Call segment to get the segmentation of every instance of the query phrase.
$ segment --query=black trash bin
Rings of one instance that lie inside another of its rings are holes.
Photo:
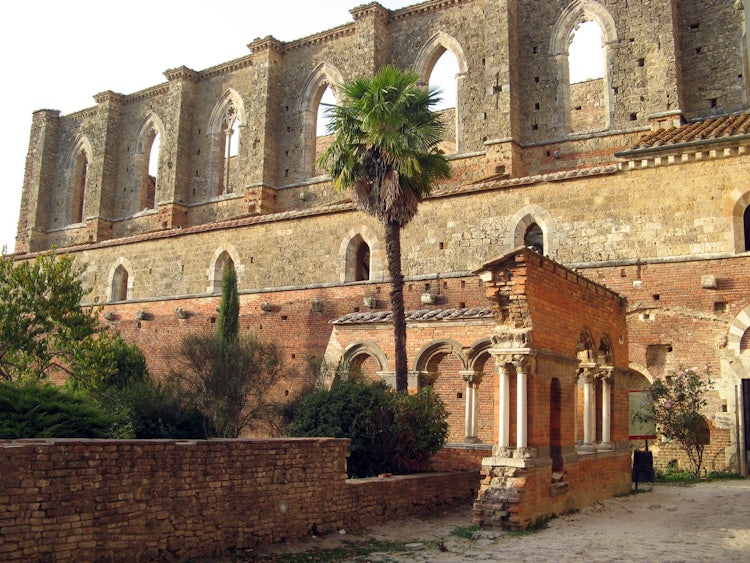
[[[648,482],[653,483],[655,479],[655,475],[652,451],[636,450],[633,453],[632,481],[636,484],[636,490],[639,482]]]

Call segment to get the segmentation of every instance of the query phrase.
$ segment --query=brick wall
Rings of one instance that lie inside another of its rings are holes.
[[[516,530],[524,529],[546,518],[579,509],[615,495],[627,494],[631,489],[630,466],[631,462],[630,451],[623,451],[581,455],[574,461],[565,462],[563,481],[553,482],[551,465],[525,467],[522,462],[502,467],[496,466],[483,466],[484,478],[478,499],[474,505],[474,520],[475,524],[490,525]]]
[[[397,517],[431,512],[438,506],[470,502],[478,487],[478,473],[435,474],[356,481],[346,481],[346,439],[313,439],[178,441],[5,441],[0,446],[0,561],[54,560],[59,561],[105,560],[109,561],[186,560],[193,557],[304,536],[314,529],[321,533],[342,529],[352,530]]]

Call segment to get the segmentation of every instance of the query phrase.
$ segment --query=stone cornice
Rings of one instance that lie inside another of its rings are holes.
[[[97,104],[110,103],[121,103],[124,99],[123,95],[110,90],[109,90],[96,94],[93,96]]]
[[[267,51],[275,52],[279,54],[284,54],[284,43],[270,35],[263,38],[257,38],[247,45],[248,49],[254,54],[256,54]]]
[[[209,68],[199,72],[199,78],[201,81],[210,79],[225,73],[231,72],[252,66],[253,62],[253,57],[251,53],[240,58],[229,61]]]
[[[169,83],[162,83],[157,85],[144,89],[128,95],[124,98],[126,102],[130,103],[146,99],[154,98],[168,93],[169,89]]]
[[[461,4],[467,4],[472,2],[475,0],[434,0],[430,1],[392,11],[390,18],[393,21],[397,21],[406,19],[425,13],[443,10]]]
[[[95,106],[93,107],[87,108],[65,116],[62,118],[67,121],[80,121],[86,119],[95,117],[99,108]]]
[[[186,80],[192,82],[198,81],[199,74],[195,71],[184,65],[180,66],[181,67],[166,70],[163,74],[167,79],[168,81],[179,80]]]
[[[285,52],[288,52],[326,43],[332,41],[355,34],[356,28],[356,23],[349,23],[308,36],[285,44]]]
[[[372,2],[368,4],[358,6],[350,10],[350,13],[354,19],[356,21],[372,15],[381,19],[386,20],[389,18],[391,12],[387,9],[377,2]]]

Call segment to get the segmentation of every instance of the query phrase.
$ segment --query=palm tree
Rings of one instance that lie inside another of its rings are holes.
[[[442,140],[443,126],[440,115],[429,108],[439,100],[438,91],[420,86],[418,74],[387,66],[376,75],[339,86],[340,104],[328,108],[329,132],[335,134],[335,140],[319,159],[319,164],[328,170],[338,190],[352,189],[352,200],[359,209],[379,219],[384,226],[388,269],[391,281],[391,302],[394,331],[396,390],[407,391],[406,329],[401,262],[400,232],[416,214],[419,202],[430,193],[433,181],[450,177],[450,165],[436,146]]]

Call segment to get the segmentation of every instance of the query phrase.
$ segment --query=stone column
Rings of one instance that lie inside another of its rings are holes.
[[[612,368],[605,368],[599,373],[602,383],[602,428],[601,449],[612,449],[613,445],[611,441],[611,400],[612,378]]]
[[[475,402],[473,382],[474,371],[461,371],[459,372],[466,384],[465,395],[465,436],[464,441],[466,442],[470,441],[475,435],[474,427],[475,425],[475,417],[474,406]]]
[[[499,382],[499,405],[498,428],[498,452],[508,452],[510,445],[510,399],[509,395],[510,391],[509,382],[510,377],[505,363],[498,362]]]
[[[527,412],[527,376],[525,363],[521,360],[515,360],[513,363],[516,368],[517,376],[517,402],[516,400],[517,429],[516,446],[517,450],[522,451],[527,448],[527,431],[528,427]]]
[[[581,372],[581,377],[584,383],[584,423],[583,450],[593,451],[593,443],[595,436],[595,399],[594,374],[590,368],[583,368]]]

